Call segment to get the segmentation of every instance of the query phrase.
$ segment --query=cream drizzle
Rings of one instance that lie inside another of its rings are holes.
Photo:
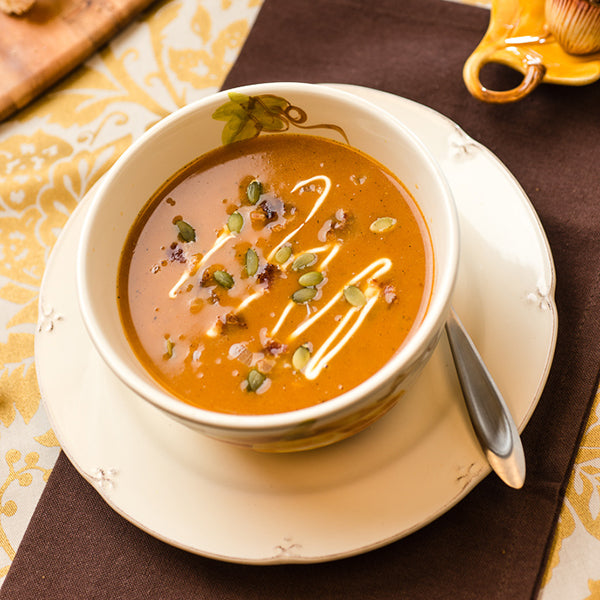
[[[261,290],[253,293],[243,300],[238,306],[236,310],[236,312],[238,312],[242,310],[246,307],[252,302],[260,297],[264,294],[266,290],[264,289],[263,289]]]
[[[342,297],[344,288],[357,283],[368,276],[372,271],[376,271],[371,275],[371,279],[376,279],[391,269],[392,261],[388,258],[381,258],[371,263],[357,275],[351,279],[326,303],[324,307],[320,309],[308,319],[295,329],[289,336],[290,341],[296,338],[307,329],[332,308],[337,301]],[[292,306],[295,303],[291,302]]]
[[[320,266],[323,271],[337,254],[341,248],[341,244],[337,244],[335,245],[334,245],[331,251],[327,257],[322,261]]]
[[[289,313],[293,308],[295,304],[292,302],[288,302],[276,324],[272,330],[271,333],[272,336],[276,335],[283,324]]]
[[[321,246],[304,250],[303,249],[302,254],[311,253],[318,254],[326,252],[331,248],[331,247],[330,243],[329,245]]]
[[[303,228],[306,224],[315,214],[327,197],[331,188],[331,182],[330,178],[324,175],[317,175],[305,180],[298,182],[290,192],[293,193],[307,185],[321,179],[324,183],[324,189],[313,206],[309,214],[299,227],[294,230],[271,251],[267,258],[270,263],[278,249],[286,243]],[[171,289],[168,294],[170,298],[175,298],[178,291],[185,283],[190,278],[203,266],[210,257],[224,245],[227,241],[235,236],[232,232],[222,231],[219,235],[212,248],[203,257],[200,262],[184,272],[176,283]],[[316,252],[322,249],[318,248],[310,251]]]
[[[330,178],[324,175],[318,175],[308,179],[298,182],[290,192],[293,193],[307,185],[315,181],[321,180],[324,181],[325,186],[306,219],[293,231],[280,242],[270,253],[267,258],[268,262],[272,260],[277,250],[290,240],[295,235],[308,223],[320,207],[327,197],[331,188],[331,182]]]
[[[370,282],[365,293],[367,301],[363,307],[350,307],[334,330],[309,360],[303,371],[304,376],[310,380],[316,379],[329,362],[341,351],[361,325],[379,298],[380,290]],[[367,277],[371,280],[377,279],[390,270],[393,262],[388,258],[380,258],[373,262],[352,278],[321,308],[311,315],[308,309],[308,318],[287,336],[287,341],[291,342],[312,326],[340,300],[346,287],[356,284]],[[276,252],[296,235],[313,217],[325,201],[331,189],[331,179],[324,175],[318,175],[297,183],[291,191],[293,193],[310,184],[319,180],[324,182],[324,189],[319,196],[305,220],[272,249],[266,259],[271,263]],[[216,252],[235,235],[223,229],[218,236],[213,246],[200,261],[185,271],[169,292],[169,297],[175,298],[179,290],[208,260]],[[320,265],[320,270],[324,271],[341,249],[341,244],[337,243],[313,248],[302,252],[319,254],[329,252]],[[296,305],[293,301],[288,301],[270,334],[274,336],[280,331],[290,313]],[[264,294],[266,290],[262,289],[251,294],[240,303],[235,312],[239,312]],[[208,337],[217,337],[219,328],[216,323],[205,332]],[[354,322],[350,325],[355,316]]]
[[[199,270],[213,254],[225,244],[231,238],[235,237],[233,233],[224,231],[222,231],[217,238],[213,246],[202,258],[199,262],[193,265],[191,269],[187,269],[182,275],[176,284],[171,289],[168,294],[170,298],[175,298],[181,286]]]
[[[325,341],[315,354],[308,362],[303,372],[305,377],[310,380],[316,379],[320,374],[323,368],[335,357],[351,338],[362,323],[378,299],[379,293],[371,297],[363,307],[359,308],[354,307],[349,310],[334,331]],[[330,346],[342,332],[356,312],[358,316],[353,324],[340,341],[328,352],[327,351]]]

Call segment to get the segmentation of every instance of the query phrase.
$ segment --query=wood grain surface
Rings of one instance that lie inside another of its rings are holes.
[[[139,12],[149,5],[153,0],[37,0],[32,9],[22,16],[11,16],[0,12],[0,121],[24,106],[82,62],[123,27]]]

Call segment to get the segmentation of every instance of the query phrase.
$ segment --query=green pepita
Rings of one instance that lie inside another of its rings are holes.
[[[292,357],[292,364],[295,369],[301,371],[306,366],[310,359],[311,355],[309,348],[305,344],[296,349]]]
[[[292,250],[290,246],[283,246],[277,250],[274,256],[275,261],[280,264],[283,264],[288,261],[292,253]]]
[[[244,222],[243,216],[238,212],[236,211],[229,216],[227,223],[228,229],[233,233],[239,233],[242,229]]]
[[[291,298],[295,303],[300,304],[306,303],[312,300],[316,295],[318,291],[314,288],[306,287],[300,289],[296,291],[292,294]]]
[[[364,294],[358,287],[352,285],[344,288],[344,296],[347,301],[352,305],[356,307],[362,307],[366,302],[366,298]]]
[[[248,388],[249,391],[255,392],[261,387],[265,380],[266,376],[256,369],[252,369],[249,373],[247,378]]]
[[[249,248],[246,253],[245,258],[245,266],[248,276],[252,276],[256,274],[259,264],[259,259],[257,254],[255,250],[251,248]]]
[[[371,223],[369,228],[371,232],[376,233],[383,233],[391,230],[396,224],[396,219],[391,217],[380,217]]]
[[[259,200],[262,193],[262,185],[258,180],[253,180],[248,186],[246,192],[248,200],[250,204],[255,205]]]
[[[171,339],[167,338],[166,341],[166,351],[164,357],[168,359],[172,358],[174,352],[174,348],[175,344],[174,343]]]
[[[178,229],[178,236],[180,240],[187,243],[196,241],[196,236],[194,228],[182,219],[179,219],[174,222]]]
[[[310,252],[308,253],[304,253],[298,256],[294,261],[291,268],[295,271],[298,271],[304,269],[313,265],[317,262],[318,256],[314,253]]]
[[[315,286],[323,281],[323,275],[318,271],[311,271],[300,276],[299,281],[301,286],[308,287]]]
[[[234,280],[232,276],[227,272],[222,270],[218,270],[213,273],[214,279],[218,285],[227,289],[231,289],[234,284]]]

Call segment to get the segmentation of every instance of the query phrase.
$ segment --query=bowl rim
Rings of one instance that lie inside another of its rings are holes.
[[[460,248],[458,214],[450,187],[440,165],[422,141],[399,119],[371,102],[345,91],[317,84],[286,81],[252,84],[222,90],[195,101],[173,112],[151,127],[132,143],[102,178],[84,221],[76,257],[77,292],[80,311],[88,334],[100,356],[118,378],[140,397],[173,416],[197,426],[224,431],[243,431],[248,433],[283,430],[298,426],[305,422],[330,418],[334,415],[341,415],[366,401],[378,388],[386,385],[402,367],[410,367],[423,354],[423,349],[443,326],[457,277]],[[421,322],[390,359],[370,377],[352,389],[318,404],[292,411],[259,415],[233,414],[212,411],[188,404],[172,395],[157,383],[151,384],[130,370],[114,349],[110,340],[97,321],[91,308],[92,304],[87,284],[87,268],[90,235],[96,216],[102,209],[102,199],[131,159],[150,139],[191,114],[227,100],[231,92],[251,94],[276,92],[283,95],[287,92],[306,91],[337,102],[348,103],[375,114],[378,119],[382,113],[388,123],[407,140],[434,173],[445,198],[440,204],[445,210],[443,217],[448,229],[448,246],[445,258],[449,266],[441,274],[436,270],[437,279],[433,283],[431,299]]]

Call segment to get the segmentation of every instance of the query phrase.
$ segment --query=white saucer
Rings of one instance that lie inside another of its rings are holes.
[[[234,562],[255,563],[317,562],[364,552],[400,538],[424,526],[462,499],[490,470],[470,428],[445,338],[413,389],[396,408],[363,433],[328,448],[291,455],[263,455],[221,444],[183,427],[136,397],[109,371],[88,340],[78,309],[75,282],[75,254],[82,221],[93,191],[79,205],[57,243],[47,267],[40,296],[40,319],[36,341],[37,376],[52,426],[66,454],[78,470],[114,509],[138,527],[167,542],[198,554]],[[471,333],[498,384],[521,430],[532,414],[546,380],[555,347],[557,324],[552,256],[538,218],[516,180],[495,157],[446,118],[416,103],[377,91],[350,86],[337,86],[369,99],[396,115],[420,136],[440,162],[454,192],[459,209],[462,232],[462,258],[454,306]]]

